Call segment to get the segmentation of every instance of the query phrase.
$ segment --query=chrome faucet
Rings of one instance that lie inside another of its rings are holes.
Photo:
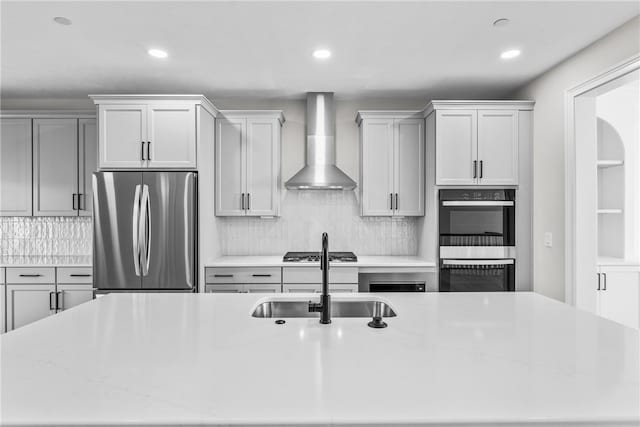
[[[328,289],[328,274],[329,266],[328,243],[328,235],[326,232],[322,234],[322,248],[320,262],[320,268],[322,271],[322,292],[319,303],[309,302],[309,312],[320,312],[320,324],[327,324],[331,323],[331,300]]]

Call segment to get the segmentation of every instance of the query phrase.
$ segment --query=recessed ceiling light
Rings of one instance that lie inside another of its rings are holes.
[[[166,51],[159,49],[154,49],[156,48],[152,49],[149,49],[148,52],[149,55],[156,58],[166,58],[168,57],[168,53]]]
[[[493,22],[493,26],[496,27],[503,27],[509,24],[510,20],[507,18],[499,18]]]
[[[501,53],[500,57],[503,59],[512,59],[518,57],[521,53],[521,51],[517,49],[510,49],[512,50],[508,50]]]
[[[65,25],[67,26],[72,24],[72,21],[69,19],[65,17],[59,16],[60,17],[55,17],[53,18],[54,22],[55,22],[61,25]]]
[[[331,56],[331,52],[329,50],[325,49],[318,49],[313,52],[313,56],[318,59],[326,59],[330,57]]]

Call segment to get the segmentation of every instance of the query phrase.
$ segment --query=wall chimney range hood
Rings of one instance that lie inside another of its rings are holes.
[[[335,112],[333,96],[333,92],[311,92],[307,94],[306,119],[306,164],[301,170],[285,183],[285,188],[293,190],[352,190],[356,187],[356,183],[335,165],[336,154],[335,137]]]

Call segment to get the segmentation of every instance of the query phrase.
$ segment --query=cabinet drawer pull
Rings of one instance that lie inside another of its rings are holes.
[[[70,277],[91,277],[91,274],[70,274]]]
[[[219,277],[223,278],[228,277],[233,277],[233,274],[214,274],[214,277]]]
[[[18,276],[23,277],[40,277],[43,275],[39,274],[21,274]]]
[[[256,277],[270,277],[273,275],[269,274],[254,274],[251,276]]]

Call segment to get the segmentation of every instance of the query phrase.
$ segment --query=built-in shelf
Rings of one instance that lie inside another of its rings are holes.
[[[621,166],[625,163],[624,162],[623,160],[598,160],[597,163],[597,167],[600,168],[607,168],[612,167]]]
[[[599,214],[620,214],[623,212],[622,209],[598,209],[597,212]]]

